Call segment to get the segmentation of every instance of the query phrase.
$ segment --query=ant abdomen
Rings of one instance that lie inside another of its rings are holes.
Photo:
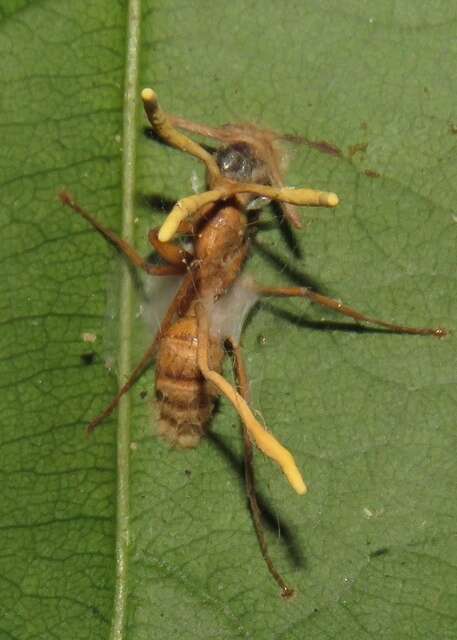
[[[156,367],[156,388],[160,418],[159,423],[159,434],[173,445],[183,448],[192,448],[197,446],[206,431],[213,412],[215,400],[218,393],[214,386],[203,377],[197,362],[197,322],[195,316],[185,316],[173,324],[161,338]],[[209,339],[209,360],[212,368],[220,373],[224,354],[221,342],[217,339]]]

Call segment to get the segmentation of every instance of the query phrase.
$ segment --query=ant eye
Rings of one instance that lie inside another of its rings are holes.
[[[218,149],[216,153],[216,161],[223,175],[234,180],[241,181],[247,181],[251,180],[253,174],[258,164],[257,158],[255,156],[251,147],[246,143],[240,142]]]

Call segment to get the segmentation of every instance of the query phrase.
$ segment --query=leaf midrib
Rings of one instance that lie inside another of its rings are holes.
[[[130,0],[128,5],[126,47],[126,64],[124,84],[122,154],[122,237],[129,243],[133,242],[135,181],[136,165],[136,118],[138,102],[138,73],[140,40],[141,0]],[[119,406],[117,437],[117,505],[116,528],[116,578],[114,603],[110,636],[111,640],[121,640],[124,636],[127,606],[129,527],[129,482],[130,404],[128,396],[124,396]],[[132,301],[132,286],[127,265],[123,265],[121,275],[120,299],[119,356],[119,383],[126,381],[131,369]]]

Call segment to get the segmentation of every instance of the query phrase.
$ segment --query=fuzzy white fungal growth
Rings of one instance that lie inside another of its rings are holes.
[[[210,333],[221,340],[231,337],[239,344],[241,333],[246,319],[250,311],[258,301],[258,295],[256,292],[251,279],[247,277],[242,277],[237,280],[228,293],[213,304],[208,310],[210,321]]]
[[[146,302],[142,305],[142,314],[143,319],[147,325],[155,335],[159,329],[162,321],[169,307],[175,296],[182,281],[182,276],[155,276],[149,277],[145,280],[145,289],[147,298]]]

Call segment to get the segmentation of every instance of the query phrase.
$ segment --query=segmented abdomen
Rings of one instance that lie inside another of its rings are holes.
[[[170,327],[161,338],[156,365],[156,390],[160,412],[159,433],[172,444],[187,448],[197,446],[210,421],[217,392],[213,385],[205,380],[200,372],[197,362],[197,351],[198,343],[196,317],[182,317]],[[210,338],[208,360],[210,368],[220,372],[224,354],[222,346],[218,340]]]

